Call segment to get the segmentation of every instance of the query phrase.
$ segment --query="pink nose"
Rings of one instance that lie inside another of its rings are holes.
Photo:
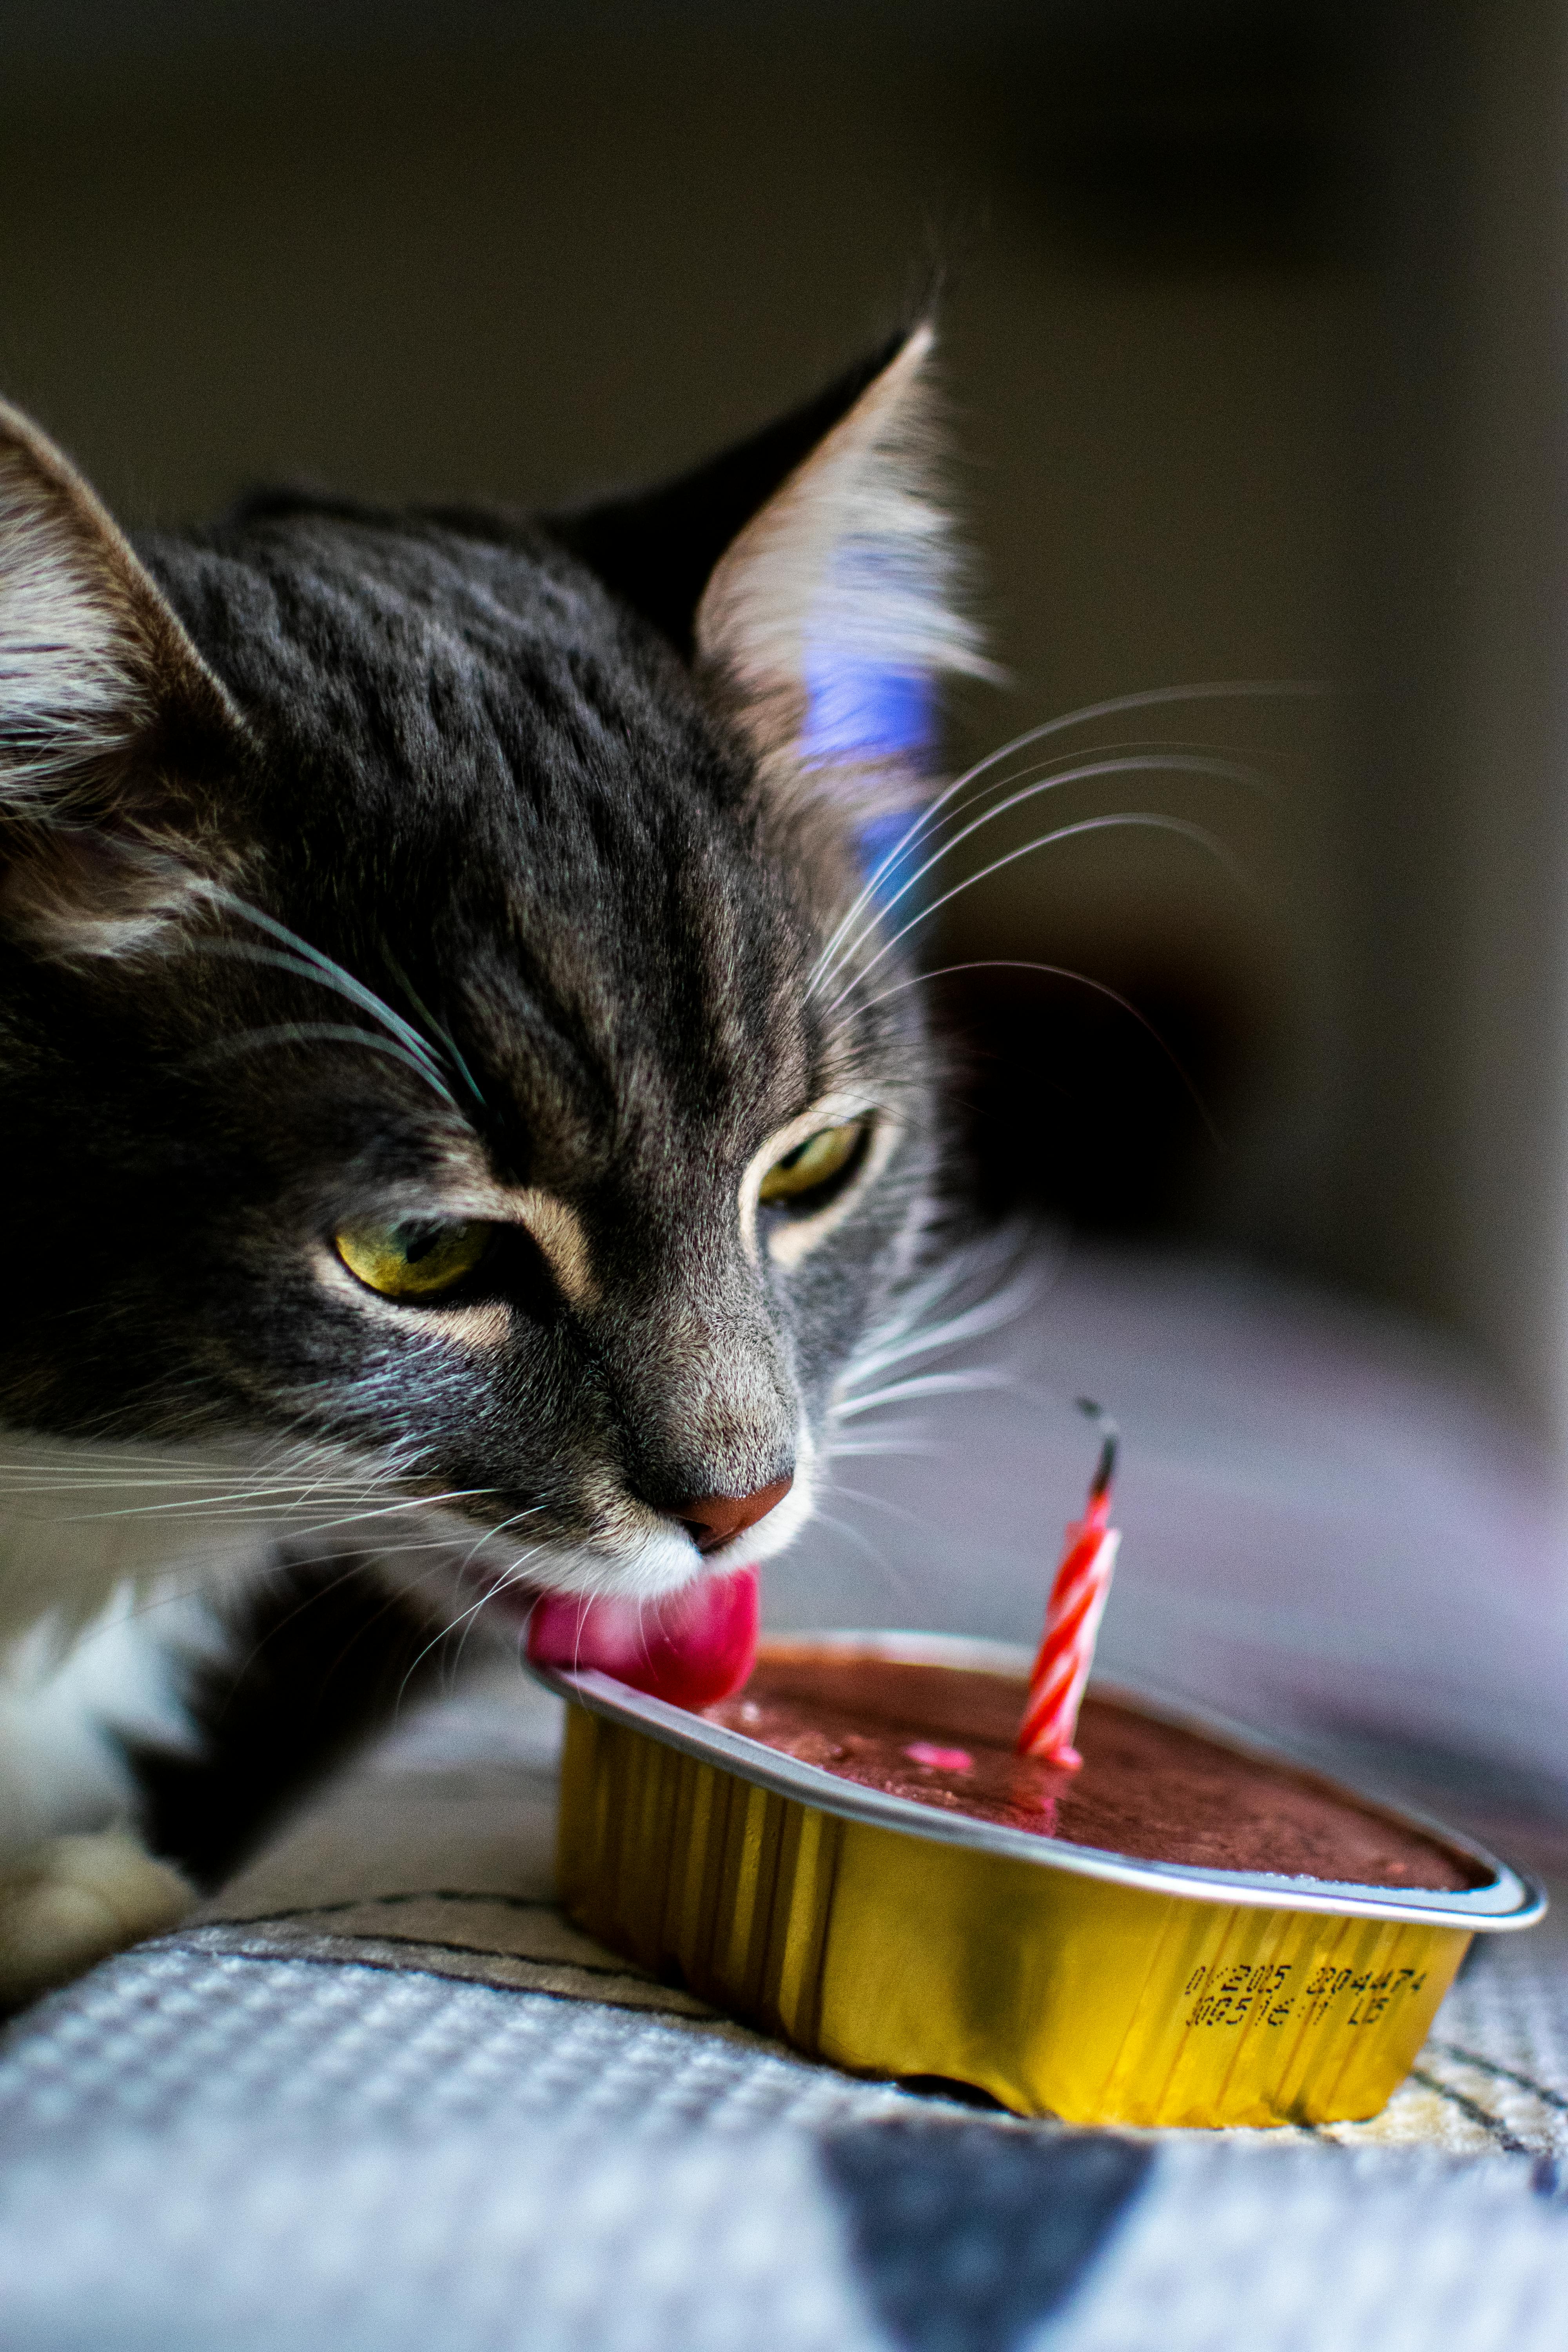
[[[714,1495],[681,1502],[670,1514],[688,1530],[700,1553],[707,1555],[723,1547],[742,1532],[760,1521],[786,1496],[793,1485],[793,1475],[787,1475],[742,1497]]]

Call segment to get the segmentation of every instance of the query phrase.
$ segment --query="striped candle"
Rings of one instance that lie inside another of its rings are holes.
[[[1115,1427],[1098,1408],[1082,1400],[1079,1407],[1094,1415],[1105,1431],[1105,1439],[1082,1520],[1068,1525],[1065,1549],[1049,1596],[1043,1640],[1031,1674],[1026,1708],[1016,1744],[1018,1752],[1076,1770],[1083,1761],[1073,1744],[1079,1707],[1091,1666],[1097,1633],[1108,1595],[1120,1536],[1108,1523],[1117,1446]]]

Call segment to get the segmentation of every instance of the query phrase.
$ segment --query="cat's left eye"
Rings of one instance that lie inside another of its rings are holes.
[[[870,1131],[867,1120],[856,1120],[820,1129],[773,1164],[762,1180],[757,1197],[762,1203],[780,1203],[802,1210],[816,1204],[816,1196],[824,1196],[860,1163]]]
[[[344,1223],[333,1234],[333,1244],[342,1262],[359,1281],[383,1297],[408,1302],[434,1301],[454,1289],[476,1270],[490,1244],[495,1227],[483,1221],[413,1218],[395,1222],[363,1220]]]

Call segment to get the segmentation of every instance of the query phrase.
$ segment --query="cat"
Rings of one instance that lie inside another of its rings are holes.
[[[517,1639],[534,1591],[651,1596],[784,1550],[806,1522],[845,1368],[924,1263],[942,1189],[942,1119],[919,990],[899,984],[898,923],[879,925],[889,843],[919,802],[942,677],[985,670],[934,473],[930,322],[921,322],[788,417],[673,485],[540,520],[458,508],[394,512],[300,492],[258,495],[208,528],[127,539],[60,452],[20,414],[0,411],[0,1194],[8,1240],[0,1337],[0,2001],[14,2003],[180,1916],[235,1843],[225,1804],[256,1807],[262,1755],[283,1780],[321,1743],[281,1690],[278,1657],[314,1667],[326,1737],[375,1678],[331,1671],[373,1621]],[[212,1742],[248,1724],[249,1760],[224,1780]],[[177,1833],[171,1788],[216,1787]]]

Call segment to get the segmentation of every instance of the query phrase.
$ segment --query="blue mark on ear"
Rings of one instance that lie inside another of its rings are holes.
[[[805,669],[808,708],[802,750],[810,761],[826,763],[837,761],[901,759],[921,766],[935,745],[936,710],[933,680],[925,673],[892,668],[826,647],[809,653]]]
[[[887,667],[828,646],[809,652],[805,666],[807,712],[801,750],[809,764],[891,761],[920,773],[927,764],[935,746],[937,713],[934,682],[927,673]],[[917,845],[879,872],[915,820],[908,812],[875,817],[861,829],[857,845],[878,907],[887,908],[920,863]],[[912,890],[900,899],[899,912],[906,920],[918,912],[921,894]]]

